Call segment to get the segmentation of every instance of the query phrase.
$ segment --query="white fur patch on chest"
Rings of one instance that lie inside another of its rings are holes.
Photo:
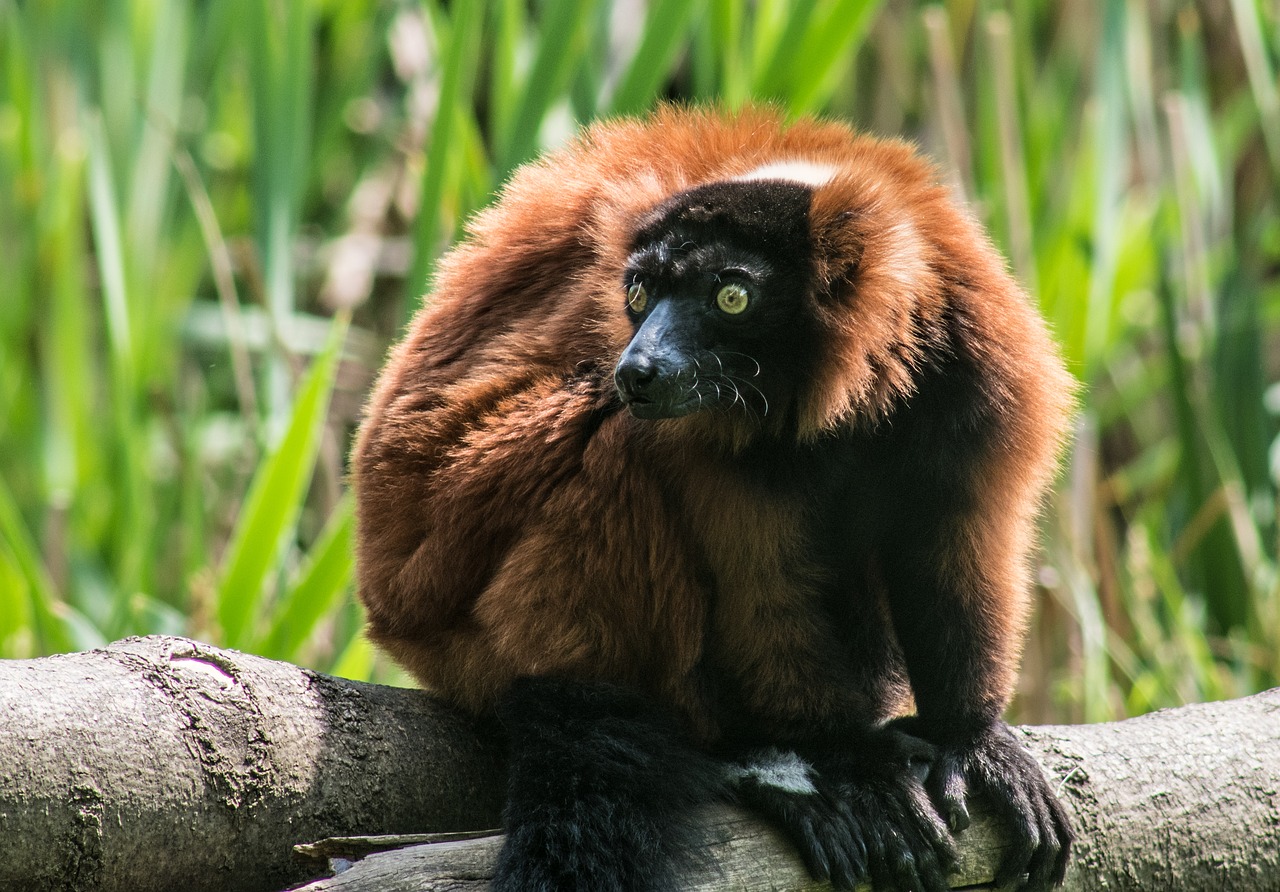
[[[834,166],[805,160],[798,159],[772,162],[754,169],[733,179],[740,181],[777,180],[793,182],[812,187],[819,187],[830,181],[839,170]]]

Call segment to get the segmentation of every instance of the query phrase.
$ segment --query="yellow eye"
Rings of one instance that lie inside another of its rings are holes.
[[[633,313],[638,314],[642,313],[646,308],[648,300],[648,295],[643,285],[637,282],[631,285],[628,289],[626,298],[628,307]]]
[[[747,307],[750,299],[746,288],[738,284],[728,284],[721,288],[716,296],[716,304],[719,309],[726,314],[735,315],[742,313]]]

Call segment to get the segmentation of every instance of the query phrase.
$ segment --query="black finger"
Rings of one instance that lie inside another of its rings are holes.
[[[894,854],[892,858],[895,876],[900,889],[924,892],[947,892],[949,885],[934,851],[919,831],[918,827],[908,825],[904,834],[892,833],[889,847]]]
[[[953,757],[944,757],[937,762],[929,777],[928,788],[932,799],[952,832],[959,832],[970,826],[971,821],[966,802],[968,790],[961,767]]]
[[[800,821],[800,843],[798,847],[809,872],[815,879],[828,880],[831,876],[831,870],[826,849],[819,840],[812,822],[808,820]]]
[[[860,882],[866,878],[868,856],[865,839],[865,834],[861,826],[853,814],[847,803],[841,803],[839,813],[848,837],[848,843],[844,850],[850,867],[850,874],[853,878],[855,883]]]
[[[1058,801],[1046,790],[1038,800],[1041,810],[1038,816],[1042,843],[1028,867],[1027,889],[1046,890],[1064,883],[1071,842],[1074,837],[1067,820],[1066,812]]]
[[[850,890],[855,889],[861,877],[851,860],[849,847],[837,846],[830,849],[831,869],[830,881],[833,887],[844,890]]]
[[[946,874],[958,859],[952,841],[940,823],[930,814],[919,812],[915,816],[915,821],[910,826],[911,837],[910,844],[916,860],[915,870],[920,881],[920,888],[933,892],[950,889]]]
[[[905,890],[925,890],[925,892],[938,892],[933,888],[925,886],[925,882],[919,874],[917,862],[909,847],[900,838],[893,840],[890,844],[890,849],[893,853],[891,861],[896,884],[894,888]]]
[[[838,808],[822,814],[823,845],[830,869],[829,879],[833,886],[839,889],[854,889],[861,877],[855,865],[856,854],[861,845],[857,840],[856,835],[845,814]]]
[[[1027,877],[1023,888],[1029,890],[1045,890],[1049,888],[1049,880],[1060,848],[1049,805],[1041,796],[1033,795],[1031,798],[1033,806],[1033,816],[1040,842],[1026,865]]]
[[[908,783],[901,786],[891,786],[879,792],[874,801],[881,837],[881,844],[895,888],[939,892],[948,888],[937,860],[940,854],[936,851],[937,834],[944,831],[934,815],[923,790]]]
[[[1051,801],[1051,811],[1057,838],[1061,844],[1054,862],[1053,870],[1050,878],[1054,886],[1059,886],[1064,883],[1072,844],[1075,838],[1075,834],[1071,827],[1066,809],[1054,797]]]
[[[1042,841],[1040,831],[1033,816],[1036,810],[1031,800],[1022,789],[1000,783],[997,800],[1002,817],[1012,833],[1011,845],[996,876],[996,886],[1011,884],[1028,871],[1028,866]]]
[[[889,866],[889,860],[885,845],[879,834],[871,834],[868,839],[869,857],[868,866],[873,888],[887,890],[896,888],[896,883],[894,875]]]
[[[923,892],[948,892],[950,885],[942,868],[935,854],[928,846],[920,844],[922,840],[904,851],[903,860],[910,869],[901,871],[900,875],[906,883],[906,888]]]
[[[930,798],[923,787],[914,785],[906,789],[908,809],[915,818],[931,850],[937,854],[939,861],[949,868],[959,858],[953,838],[947,827],[939,818],[932,807]]]

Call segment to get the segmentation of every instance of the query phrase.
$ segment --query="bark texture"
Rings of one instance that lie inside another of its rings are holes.
[[[1115,723],[1075,726],[1045,726],[1023,729],[1029,746],[1051,776],[1060,778],[1079,840],[1066,887],[1072,890],[1280,890],[1280,688],[1239,700],[1185,706]]]
[[[483,892],[487,890],[502,839],[499,835],[469,840],[414,845],[367,855],[350,866],[337,845],[329,864],[341,867],[334,876],[300,887],[296,892]],[[776,830],[728,806],[710,810],[707,817],[718,840],[710,849],[705,869],[688,879],[687,892],[778,892],[818,892],[832,887],[812,880],[798,855]],[[960,862],[954,875],[953,887],[973,888],[992,881],[993,869],[1004,849],[995,824],[985,815],[977,811],[974,825],[965,833]]]
[[[502,786],[501,756],[465,721],[417,691],[365,685],[175,637],[124,640],[99,651],[0,664],[0,890],[276,890],[323,874],[327,862],[299,858],[291,847],[329,837],[472,830],[497,826]],[[1066,885],[1069,890],[1280,890],[1280,688],[1242,700],[1184,707],[1115,724],[1024,728],[1025,740],[1064,797],[1080,839]],[[351,869],[302,887],[311,890],[477,890],[485,888],[499,837],[411,846],[361,857],[378,843],[336,840],[320,850],[330,864]],[[691,889],[813,889],[793,852],[768,828],[730,809],[711,813],[721,839],[705,874],[692,880]],[[976,811],[977,821],[960,839],[964,860],[954,885],[989,883],[1001,847],[999,827]]]
[[[313,875],[292,853],[292,845],[336,835],[495,827],[500,806],[500,754],[479,742],[468,724],[418,691],[361,684],[179,638],[126,639],[101,650],[26,661],[0,661],[0,890],[18,892],[123,890],[275,890]]]

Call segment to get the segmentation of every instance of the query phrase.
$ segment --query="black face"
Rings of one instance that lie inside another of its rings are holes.
[[[805,317],[803,300],[810,276],[809,187],[795,183],[763,180],[714,182],[676,195],[655,210],[636,235],[623,282],[623,297],[636,331],[614,370],[618,395],[637,418],[673,418],[708,409],[744,414],[764,424],[785,416],[791,407],[811,354],[811,322]]]

